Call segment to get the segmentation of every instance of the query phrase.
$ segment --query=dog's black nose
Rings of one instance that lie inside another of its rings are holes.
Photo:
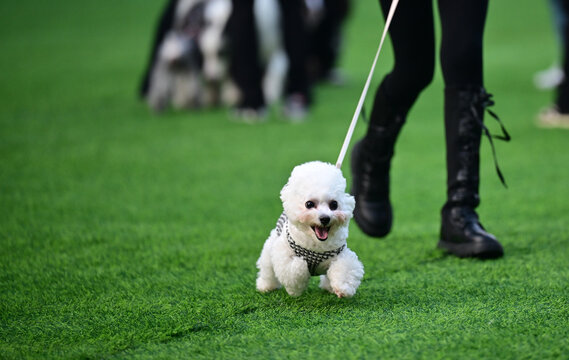
[[[328,216],[321,216],[319,219],[322,225],[324,226],[328,225],[330,221],[330,217]]]

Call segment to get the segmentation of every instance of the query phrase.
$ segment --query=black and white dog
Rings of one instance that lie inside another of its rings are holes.
[[[155,45],[155,52],[146,76],[143,95],[151,108],[156,111],[160,111],[171,105],[177,108],[195,108],[217,101],[219,85],[225,73],[225,65],[222,61],[219,52],[223,47],[223,32],[231,10],[230,4],[225,0],[181,0],[172,2],[176,5],[166,10],[171,13],[166,15],[170,24],[166,24]]]
[[[141,94],[153,110],[160,111],[171,105],[176,108],[193,108],[220,104],[231,105],[236,103],[240,95],[239,90],[230,79],[228,73],[228,47],[226,31],[232,8],[231,0],[171,0],[176,5],[167,7],[164,17],[171,17],[171,27],[164,26],[156,40],[154,53],[141,90]],[[280,29],[280,14],[278,10],[276,0],[255,0],[256,25],[259,38],[261,57],[266,66],[263,82],[264,95],[268,102],[273,102],[281,96],[284,81],[287,69],[287,57],[283,47]]]
[[[229,52],[247,51],[230,45],[230,40],[236,38],[231,32],[241,31],[238,25],[231,22],[233,4],[231,0],[170,0],[161,18],[154,42],[151,58],[139,93],[153,110],[160,111],[172,106],[176,108],[192,108],[216,105],[235,105],[250,92],[250,81],[259,81],[264,102],[272,104],[283,96],[291,56],[285,52],[282,11],[279,0],[253,0],[253,13],[256,38],[250,40],[259,43],[255,48],[262,67],[262,74],[260,79],[234,63],[230,73],[230,60],[237,58]],[[317,69],[316,63],[320,63],[320,73],[329,71],[337,56],[338,49],[336,45],[340,24],[346,16],[348,0],[302,0],[306,9],[303,20],[309,32],[308,41],[307,68]],[[312,74],[314,78],[322,78],[322,74]]]

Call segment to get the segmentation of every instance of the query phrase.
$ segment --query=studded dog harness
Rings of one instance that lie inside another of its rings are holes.
[[[289,245],[294,252],[296,256],[303,258],[307,263],[311,276],[316,276],[316,269],[320,263],[341,253],[345,247],[345,244],[338,248],[337,249],[324,252],[316,252],[302,247],[294,242],[288,230],[288,217],[283,213],[278,220],[276,226],[276,231],[279,236],[282,234],[284,228],[286,227],[286,234]]]

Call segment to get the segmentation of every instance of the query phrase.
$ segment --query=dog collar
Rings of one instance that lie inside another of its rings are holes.
[[[345,244],[336,249],[324,252],[316,252],[305,248],[295,243],[288,229],[288,217],[283,213],[280,217],[277,223],[276,230],[279,237],[282,233],[284,228],[286,227],[286,234],[289,245],[296,255],[300,257],[307,262],[308,268],[311,276],[316,276],[316,270],[319,264],[328,259],[338,255],[342,252],[346,245]]]

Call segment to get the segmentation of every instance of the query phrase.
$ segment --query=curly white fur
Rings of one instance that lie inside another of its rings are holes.
[[[291,296],[299,296],[307,288],[311,274],[306,259],[296,255],[289,242],[289,236],[298,245],[305,249],[319,253],[336,250],[344,246],[341,252],[319,263],[314,274],[320,275],[320,287],[340,297],[352,297],[359,286],[364,273],[364,269],[356,254],[346,246],[349,224],[355,204],[354,198],[345,192],[346,181],[340,170],[331,164],[315,161],[300,165],[294,168],[288,182],[281,191],[281,198],[285,214],[288,219],[281,229],[273,229],[265,243],[256,265],[259,270],[256,284],[258,291],[267,292],[283,286]]]

